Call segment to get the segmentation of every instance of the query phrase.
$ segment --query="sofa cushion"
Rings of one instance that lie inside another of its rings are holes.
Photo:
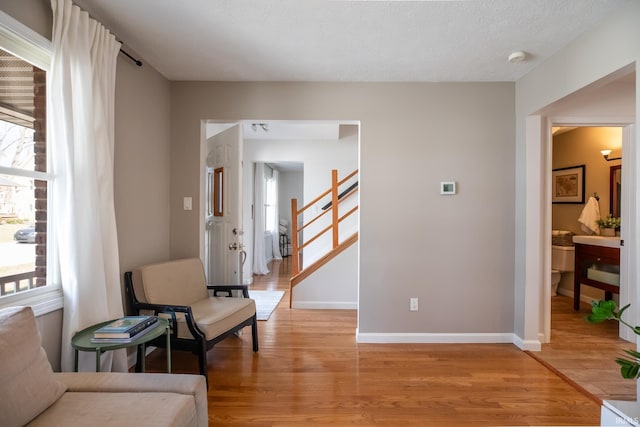
[[[208,298],[209,294],[206,285],[206,280],[202,263],[199,258],[190,258],[147,265],[136,269],[132,272],[134,288],[136,296],[140,302],[146,302],[154,304],[189,305],[196,301]]]
[[[114,393],[106,392],[67,392],[50,407],[31,422],[28,426],[88,426],[97,427],[106,425],[111,426],[163,427],[197,426],[197,418],[194,397],[177,393],[145,392]]]
[[[41,345],[41,339],[33,312],[30,307],[13,307],[0,310],[0,385],[0,426],[21,426],[26,424],[51,405],[62,396],[66,388],[63,384],[55,380],[53,373],[45,352]]]
[[[103,392],[114,393],[127,392],[148,393],[159,392],[181,394],[193,398],[198,419],[197,424],[201,426],[208,426],[207,392],[205,379],[202,375],[149,373],[81,372],[65,373],[54,373],[55,378],[67,386],[67,392]]]

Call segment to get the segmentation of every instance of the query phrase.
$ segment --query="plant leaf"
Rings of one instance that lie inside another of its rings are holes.
[[[631,304],[628,304],[626,305],[620,309],[616,316],[619,320],[620,319],[625,311],[629,308]]]
[[[637,362],[622,358],[618,358],[614,361],[621,366],[620,371],[623,378],[628,379],[637,379],[640,375],[640,366]]]
[[[587,322],[592,323],[600,323],[606,320],[612,320],[618,318],[615,311],[616,305],[615,301],[611,300],[592,301],[592,314],[586,316]]]
[[[635,358],[636,361],[640,361],[640,352],[637,351],[632,349],[625,349],[624,352]]]

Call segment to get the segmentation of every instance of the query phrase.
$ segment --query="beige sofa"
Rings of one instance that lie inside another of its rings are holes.
[[[152,314],[169,318],[172,326],[171,343],[171,350],[188,350],[198,355],[200,374],[205,376],[208,385],[207,351],[220,341],[246,327],[251,326],[253,351],[258,352],[258,333],[255,301],[249,298],[247,285],[207,285],[203,265],[199,258],[189,258],[145,265],[125,273],[125,289],[130,307],[135,314]],[[161,337],[150,344],[157,346],[166,346],[166,340]]]
[[[45,354],[33,312],[30,307],[13,307],[0,310],[0,427],[27,426],[150,426],[207,426],[208,422],[206,389],[204,377],[197,375],[114,373],[54,373]]]

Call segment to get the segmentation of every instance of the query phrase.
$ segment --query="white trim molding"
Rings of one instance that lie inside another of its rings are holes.
[[[357,310],[358,306],[357,302],[351,302],[329,301],[295,301],[291,304],[293,309],[327,309],[350,310]]]
[[[535,340],[524,340],[520,337],[514,334],[513,344],[517,346],[520,349],[524,351],[534,351],[536,352],[541,351],[542,343],[541,339]],[[538,336],[541,337],[541,334]]]
[[[357,330],[356,335],[356,339],[358,343],[432,343],[436,344],[457,343],[472,344],[508,343],[517,345],[515,341],[516,337],[513,333],[361,333]]]
[[[48,70],[51,58],[52,48],[51,41],[45,38],[11,16],[0,10],[0,46],[11,54],[20,58],[44,70]]]
[[[34,289],[29,291],[21,292],[3,297],[0,301],[0,308],[15,306],[30,306],[33,310],[36,317],[58,310],[63,309],[64,300],[62,291],[59,286],[47,285],[49,286]]]

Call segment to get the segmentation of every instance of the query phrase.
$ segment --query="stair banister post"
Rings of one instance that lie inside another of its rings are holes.
[[[331,207],[332,211],[332,218],[333,240],[333,249],[337,248],[339,243],[338,222],[339,218],[338,199],[338,171],[334,169],[332,172],[332,203]]]
[[[298,212],[297,199],[293,198],[291,201],[291,213],[292,211],[291,220],[291,230],[292,260],[292,275],[295,275],[299,273],[299,245],[298,216]]]

